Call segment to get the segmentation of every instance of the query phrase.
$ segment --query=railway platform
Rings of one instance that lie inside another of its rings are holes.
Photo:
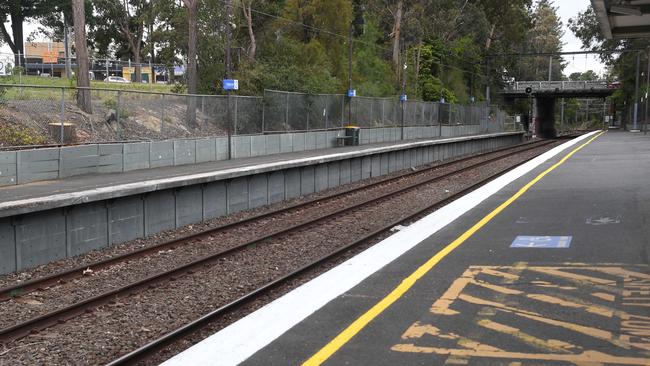
[[[650,227],[647,223],[650,217],[650,136],[609,131],[592,133],[565,143],[519,167],[403,229],[369,249],[240,320],[164,363],[164,365],[321,365],[541,365],[650,365]]]
[[[127,241],[234,213],[306,195],[353,182],[464,155],[488,151],[520,143],[523,138],[522,132],[503,132],[446,138],[431,138],[369,144],[365,145],[294,152],[184,165],[169,166],[113,173],[80,175],[59,179],[0,187],[0,264],[0,273],[8,273],[84,253]]]

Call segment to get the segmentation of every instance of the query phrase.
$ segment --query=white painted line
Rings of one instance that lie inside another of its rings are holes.
[[[283,334],[292,327],[297,324],[332,300],[344,293],[462,215],[470,210],[495,193],[566,149],[596,134],[593,132],[582,136],[554,148],[472,192],[454,201],[327,272],[288,293],[227,327],[162,364],[163,366],[236,365],[242,362]]]
[[[262,170],[267,170],[275,167],[315,163],[340,158],[353,157],[417,146],[426,145],[437,142],[443,144],[459,141],[484,138],[491,135],[477,135],[452,138],[423,140],[412,142],[408,142],[387,146],[368,148],[347,152],[313,156],[303,158],[273,162],[259,164],[207,172],[179,176],[167,178],[155,179],[95,188],[78,191],[4,202],[0,202],[0,211],[38,206],[44,204],[55,207],[57,203],[73,201],[78,204],[93,201],[93,197],[116,193],[121,191],[140,190],[144,192],[155,190],[162,186],[196,180],[211,178],[215,179],[219,177]],[[508,135],[508,133],[493,134],[490,136]]]

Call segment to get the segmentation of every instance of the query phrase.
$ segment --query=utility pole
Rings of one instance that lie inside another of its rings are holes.
[[[353,36],[354,26],[352,22],[349,27],[348,51],[348,97],[349,101],[348,106],[348,125],[352,124],[352,100],[353,98],[351,94],[352,90],[352,77],[353,67],[352,63],[353,53]]]
[[[231,43],[232,31],[231,27],[232,15],[232,11],[231,0],[226,0],[226,12],[227,16],[226,23],[226,38],[225,77],[224,79],[230,79],[231,75]],[[228,154],[228,159],[232,159],[232,133],[231,100],[231,93],[230,89],[226,89],[227,101],[227,113],[226,117],[227,121]]]
[[[552,56],[549,56],[549,61],[548,76],[548,80],[549,82],[552,81]]]
[[[636,65],[636,72],[635,89],[633,119],[633,127],[631,132],[639,132],[638,127],[638,111],[639,89],[639,82],[640,74],[639,76],[640,62],[640,52],[641,51],[637,52]]]

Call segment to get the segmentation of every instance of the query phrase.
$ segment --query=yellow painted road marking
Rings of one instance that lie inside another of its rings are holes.
[[[569,362],[574,364],[583,363],[591,365],[605,363],[620,365],[650,365],[650,359],[646,358],[628,357],[623,357],[611,355],[597,351],[587,351],[577,354],[548,354],[542,353],[536,354],[532,353],[510,352],[498,352],[458,349],[451,349],[432,347],[422,347],[409,344],[400,344],[392,347],[392,351],[416,353],[446,355],[464,357],[477,357],[507,359],[531,360],[538,361],[542,360],[547,361]]]
[[[540,180],[565,162],[572,156],[604,133],[601,132],[567,154],[559,161],[541,173],[523,187],[507,200],[497,207],[468,230],[432,257],[405,279],[385,297],[357,319],[320,350],[302,364],[304,366],[321,365],[373,320],[400,298],[421,278],[425,275],[443,259],[488,223],[501,212],[519,198]]]

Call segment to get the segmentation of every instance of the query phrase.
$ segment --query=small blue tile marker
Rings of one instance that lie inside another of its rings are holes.
[[[517,236],[510,246],[512,248],[566,248],[570,247],[572,236]]]

